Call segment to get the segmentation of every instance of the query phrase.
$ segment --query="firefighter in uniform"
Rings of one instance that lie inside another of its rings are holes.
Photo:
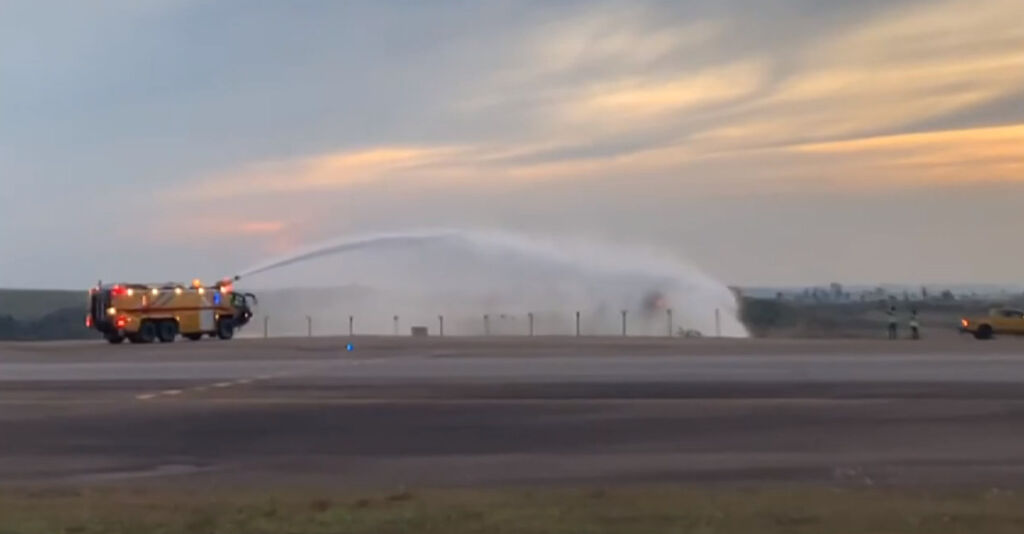
[[[890,306],[887,312],[888,328],[888,339],[893,340],[898,339],[898,323],[896,315],[896,310],[895,306]]]
[[[920,324],[918,318],[918,314],[916,309],[911,310],[911,317],[909,323],[911,334],[912,339],[916,340],[920,340]]]

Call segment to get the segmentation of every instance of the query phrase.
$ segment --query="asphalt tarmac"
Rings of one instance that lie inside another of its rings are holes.
[[[954,337],[922,342],[589,338],[366,338],[358,337],[185,342],[139,346],[83,342],[0,344],[0,485],[137,484],[147,485],[384,488],[405,486],[596,485],[665,482],[699,485],[783,485],[1024,487],[1024,340],[1004,339],[986,342]]]

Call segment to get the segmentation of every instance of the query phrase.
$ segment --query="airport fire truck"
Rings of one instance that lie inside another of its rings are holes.
[[[230,280],[221,281],[211,286],[205,286],[197,279],[190,285],[170,283],[162,284],[119,283],[113,284],[100,283],[89,291],[89,309],[85,325],[101,332],[107,341],[113,344],[121,343],[126,339],[133,343],[172,342],[180,335],[190,340],[198,341],[205,335],[225,340],[231,339],[236,331],[249,322],[256,300],[253,294],[235,292]]]

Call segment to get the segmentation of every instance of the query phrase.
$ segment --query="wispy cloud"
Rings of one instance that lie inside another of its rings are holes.
[[[583,91],[579,101],[569,104],[571,116],[578,120],[628,120],[642,118],[664,118],[664,114],[673,114],[688,111],[696,108],[730,102],[739,98],[755,94],[763,83],[766,75],[764,62],[745,61],[737,63],[707,68],[696,72],[677,75],[668,79],[656,79],[637,77],[608,82]]]
[[[619,70],[636,68],[645,69],[659,61],[712,42],[723,35],[723,23],[708,19],[691,21],[683,25],[667,24],[657,19],[657,14],[628,4],[604,6],[566,19],[552,21],[525,35],[514,59],[518,64],[508,72],[528,81],[544,75],[578,73],[598,67],[595,74],[609,68]]]
[[[731,146],[758,146],[866,135],[876,135],[913,128],[914,124],[996,100],[1024,89],[1024,24],[1024,3],[1004,0],[956,1],[899,6],[844,33],[824,38],[796,58],[794,71],[758,102],[730,120],[697,135],[703,142]]]
[[[215,199],[226,197],[239,197],[285,193],[325,191],[336,190],[382,179],[412,175],[425,169],[451,162],[463,149],[455,147],[378,146],[365,149],[331,152],[308,157],[255,163],[239,169],[200,178],[193,186],[182,190],[185,196]]]
[[[854,170],[859,170],[863,181],[869,181],[879,171],[884,171],[889,179],[897,178],[904,182],[933,182],[937,180],[946,180],[960,183],[984,181],[1024,181],[1024,124],[1010,126],[939,131],[863,138],[842,141],[799,145],[792,147],[793,152],[830,156]]]
[[[246,221],[237,226],[239,232],[245,234],[273,234],[278,233],[285,229],[288,226],[282,221],[270,221],[262,220],[260,221]]]

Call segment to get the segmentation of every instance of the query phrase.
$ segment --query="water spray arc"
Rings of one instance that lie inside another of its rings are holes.
[[[458,235],[453,233],[419,234],[400,235],[386,235],[353,240],[319,247],[244,270],[233,277],[237,281],[253,275],[284,267],[298,263],[368,248],[399,248],[426,243],[458,239]]]

